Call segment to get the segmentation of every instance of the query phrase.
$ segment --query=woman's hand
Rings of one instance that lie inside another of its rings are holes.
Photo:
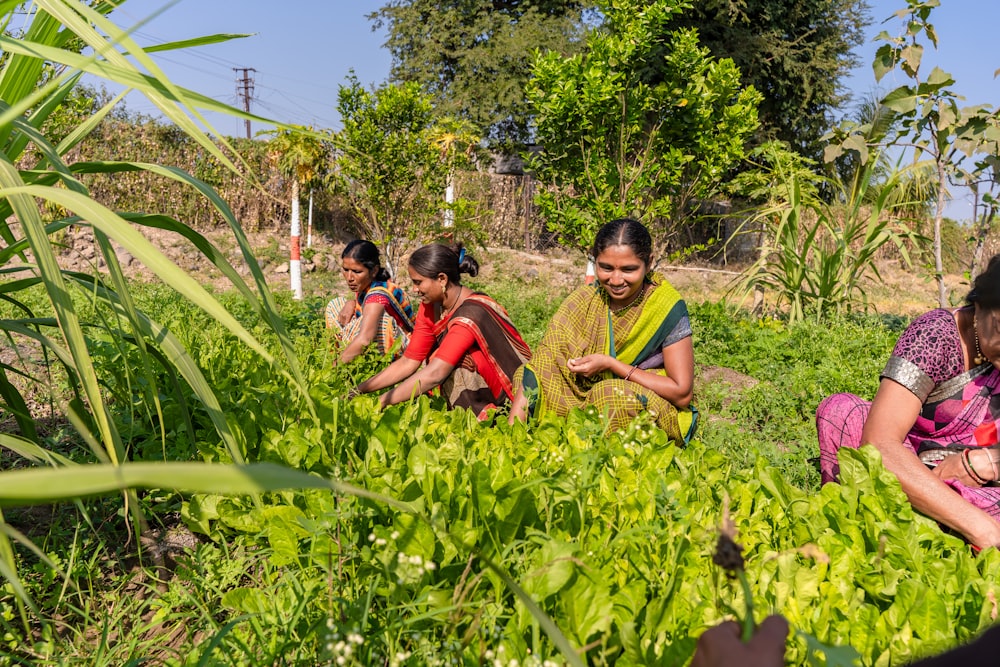
[[[994,457],[1000,454],[992,449],[969,449],[968,454],[960,453],[946,457],[931,471],[943,481],[955,480],[966,486],[979,487],[983,485],[983,480],[988,482],[998,480],[998,464]],[[968,457],[963,461],[964,456]]]
[[[416,396],[430,391],[438,386],[448,378],[455,367],[438,358],[432,358],[427,364],[417,369],[391,390],[383,394],[379,399],[383,407],[400,403],[411,399]]]
[[[523,387],[519,387],[510,405],[510,410],[508,418],[508,423],[512,424],[516,421],[527,421],[528,398],[524,391]]]
[[[572,372],[589,377],[610,369],[613,360],[610,356],[602,354],[590,354],[585,356],[576,358],[571,358],[567,360],[567,368]]]
[[[356,305],[356,300],[352,299],[348,299],[345,303],[337,317],[337,320],[341,327],[345,326],[353,319]]]

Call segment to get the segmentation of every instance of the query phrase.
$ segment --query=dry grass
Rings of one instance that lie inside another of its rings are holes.
[[[551,285],[555,293],[565,293],[583,281],[586,263],[582,254],[558,248],[543,253],[491,247],[483,249],[470,249],[481,265],[480,280],[487,284],[514,278],[525,283]],[[930,270],[924,267],[904,269],[897,259],[880,259],[877,265],[880,279],[871,274],[864,285],[864,296],[873,312],[912,317],[937,306],[937,287]],[[742,267],[702,263],[662,266],[657,269],[692,303],[716,302],[727,298],[736,305],[746,305],[739,295],[729,293]],[[303,287],[305,296],[327,297],[347,292],[337,269],[343,242],[317,234],[313,239],[314,263],[304,269]],[[185,267],[205,285],[224,291],[228,286],[215,268],[193,253],[184,255]],[[271,232],[248,234],[252,247],[279,258],[288,256],[289,237]],[[270,286],[277,291],[290,289],[287,262],[276,261],[263,265]],[[950,304],[959,305],[969,287],[963,275],[950,274],[945,277]],[[175,235],[154,229],[145,231],[150,240],[173,258],[178,241]],[[246,275],[226,229],[215,234],[206,232],[232,259],[240,271]],[[125,267],[126,273],[137,279],[152,279],[148,271],[134,263]],[[773,301],[765,304],[773,308]]]

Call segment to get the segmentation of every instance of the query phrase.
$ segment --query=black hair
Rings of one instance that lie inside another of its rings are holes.
[[[972,288],[965,299],[967,304],[976,304],[987,310],[1000,310],[1000,253],[990,259],[985,269],[974,279]]]
[[[612,246],[621,245],[629,248],[650,268],[652,256],[652,240],[648,229],[641,223],[636,220],[628,218],[620,218],[607,223],[600,228],[596,234],[592,250],[592,256],[595,260],[601,252]]]
[[[475,259],[466,253],[461,243],[454,246],[448,246],[441,244],[432,244],[423,246],[412,253],[408,263],[418,274],[428,277],[435,277],[442,273],[446,275],[450,283],[461,285],[460,274],[465,273],[473,277],[478,274],[479,264]]]
[[[376,245],[369,241],[360,239],[349,242],[345,247],[341,255],[341,259],[351,259],[357,262],[369,270],[372,274],[372,280],[383,282],[389,279],[390,275],[386,268],[382,267],[380,261],[380,254]]]

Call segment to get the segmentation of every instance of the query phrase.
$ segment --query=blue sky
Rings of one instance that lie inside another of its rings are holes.
[[[383,47],[385,33],[374,33],[366,16],[384,4],[379,0],[292,0],[285,2],[254,0],[179,0],[170,4],[164,0],[129,0],[111,16],[121,27],[130,28],[166,6],[164,11],[137,29],[133,36],[142,45],[219,33],[249,33],[249,37],[191,50],[155,55],[158,64],[176,83],[237,107],[242,105],[237,95],[237,68],[254,68],[254,97],[250,111],[262,116],[296,124],[338,128],[340,119],[336,111],[337,91],[352,69],[365,85],[381,83],[387,78],[391,59]],[[220,134],[241,136],[245,131],[243,120],[210,115],[209,120]],[[154,114],[155,108],[138,95],[128,97],[127,106],[131,110]],[[254,126],[252,131],[266,128]]]
[[[252,112],[286,122],[336,129],[340,126],[336,106],[337,91],[352,69],[364,85],[379,84],[387,78],[390,65],[383,32],[373,32],[366,16],[384,4],[386,0],[291,0],[285,3],[259,0],[130,0],[112,15],[122,27],[130,27],[166,6],[162,13],[136,31],[136,39],[144,45],[216,33],[252,33],[251,37],[185,52],[157,54],[157,60],[174,82],[238,107],[236,68],[254,67],[254,96]],[[925,67],[936,65],[955,76],[955,91],[965,96],[965,104],[1000,104],[1000,80],[992,76],[1000,66],[997,31],[1000,21],[1000,0],[944,0],[931,14],[939,35],[939,50],[925,53]],[[872,40],[882,29],[896,35],[902,27],[897,18],[881,24],[905,4],[904,0],[870,0],[873,22],[864,45],[858,52],[861,64],[845,83],[854,94],[860,97],[874,90],[887,91],[907,81],[892,73],[877,86],[870,65],[877,46]],[[209,116],[215,130],[222,135],[242,135],[245,123],[235,118]],[[961,219],[971,216],[971,205],[957,201],[949,209],[949,215]],[[130,97],[128,108],[152,114],[156,110],[141,98]],[[252,131],[267,129],[254,125]]]

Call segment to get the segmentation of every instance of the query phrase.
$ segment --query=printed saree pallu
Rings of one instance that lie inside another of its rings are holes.
[[[435,323],[434,334],[440,346],[452,326],[464,326],[472,332],[476,346],[466,353],[450,375],[441,386],[441,392],[451,407],[465,407],[475,412],[480,420],[486,418],[489,409],[498,407],[513,398],[512,378],[516,370],[531,358],[531,352],[502,306],[486,294],[472,293],[450,316]],[[494,380],[492,388],[486,378]]]
[[[687,442],[694,433],[697,413],[694,407],[680,411],[668,401],[638,384],[617,377],[608,372],[589,378],[568,370],[568,359],[599,353],[607,354],[642,369],[663,374],[662,347],[676,326],[687,314],[686,305],[677,290],[659,275],[651,277],[654,289],[639,306],[612,314],[603,288],[597,285],[581,287],[572,293],[557,310],[530,362],[519,371],[515,383],[520,382],[529,401],[529,416],[551,411],[563,416],[573,409],[594,406],[608,415],[611,428],[622,428],[641,412],[648,411],[673,440]]]
[[[390,281],[373,283],[365,293],[359,294],[355,300],[354,315],[346,325],[341,326],[337,319],[341,310],[347,302],[346,297],[336,297],[327,304],[325,311],[325,320],[327,328],[338,330],[337,334],[344,343],[350,343],[360,333],[362,321],[363,304],[370,300],[382,304],[384,311],[376,331],[375,342],[380,352],[384,354],[393,349],[398,340],[400,350],[405,349],[413,328],[414,315],[409,299],[404,290]]]

